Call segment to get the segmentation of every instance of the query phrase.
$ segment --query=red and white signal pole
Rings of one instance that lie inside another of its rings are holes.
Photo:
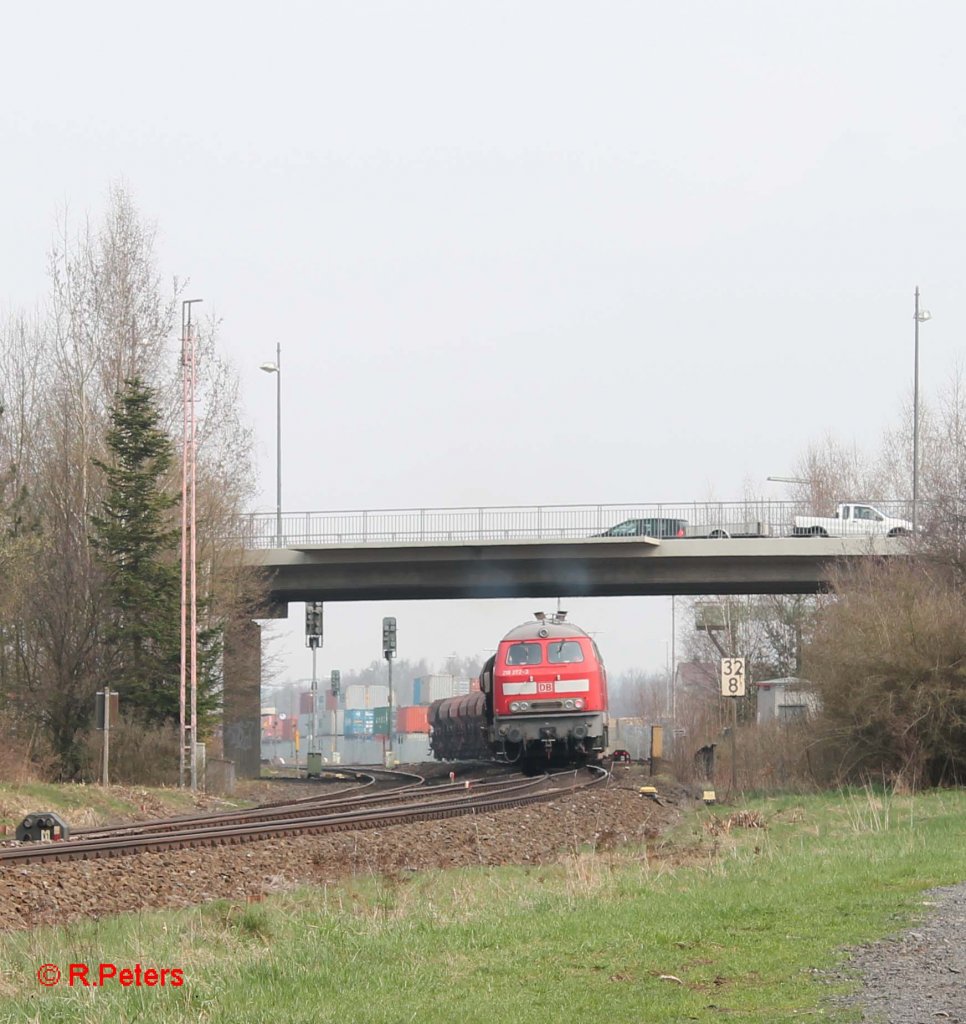
[[[204,300],[185,300],[182,305],[183,434],[182,459],[181,530],[181,657],[179,710],[180,744],[179,783],[184,788],[189,774],[192,792],[197,789],[197,587],[196,576],[197,554],[195,522],[196,438],[195,392],[196,386],[196,348],[194,330],[191,320],[191,306]]]

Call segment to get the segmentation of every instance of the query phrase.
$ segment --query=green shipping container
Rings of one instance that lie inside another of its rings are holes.
[[[373,729],[373,734],[379,736],[388,736],[389,732],[389,706],[383,706],[374,708]]]

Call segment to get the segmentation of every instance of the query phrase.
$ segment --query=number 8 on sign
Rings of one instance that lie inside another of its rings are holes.
[[[721,663],[721,692],[724,697],[741,697],[745,695],[745,658],[722,658]]]

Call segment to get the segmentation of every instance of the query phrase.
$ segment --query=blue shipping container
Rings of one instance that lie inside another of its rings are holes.
[[[372,736],[374,727],[374,709],[347,709],[344,713],[344,735],[355,737]]]

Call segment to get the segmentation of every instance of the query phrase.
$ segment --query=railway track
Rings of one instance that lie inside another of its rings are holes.
[[[321,814],[345,814],[364,809],[383,809],[411,804],[426,804],[443,800],[467,792],[464,782],[426,786],[422,779],[418,785],[409,784],[390,791],[360,794],[318,795],[287,802],[275,802],[248,809],[227,811],[197,816],[184,816],[122,826],[90,828],[71,832],[72,838],[88,840],[102,838],[214,828],[250,822],[296,821],[316,818]],[[542,780],[522,777],[512,779],[474,783],[472,787],[477,793],[489,787],[502,787],[509,791],[515,786],[524,788]]]
[[[533,778],[517,777],[467,785],[463,782],[428,787],[414,782],[389,793],[369,794],[350,800],[335,798],[328,803],[316,797],[201,818],[168,819],[112,830],[88,830],[69,840],[39,844],[27,842],[0,850],[0,867],[15,864],[125,856],[197,847],[228,845],[306,834],[371,829],[399,824],[491,812],[552,799],[606,780],[608,773],[600,768],[580,775],[575,771]]]
[[[195,815],[180,815],[151,821],[120,825],[103,825],[71,830],[71,838],[88,839],[150,831],[169,831],[248,820],[269,819],[275,812],[280,817],[297,817],[300,812],[307,815],[312,808],[347,806],[370,799],[384,798],[405,793],[425,786],[425,778],[409,773],[396,773],[386,770],[377,775],[373,771],[339,773],[358,784],[333,794],[321,790],[305,797],[265,802],[251,808],[236,809]],[[368,793],[380,784],[390,788]],[[291,779],[286,781],[307,781]]]

